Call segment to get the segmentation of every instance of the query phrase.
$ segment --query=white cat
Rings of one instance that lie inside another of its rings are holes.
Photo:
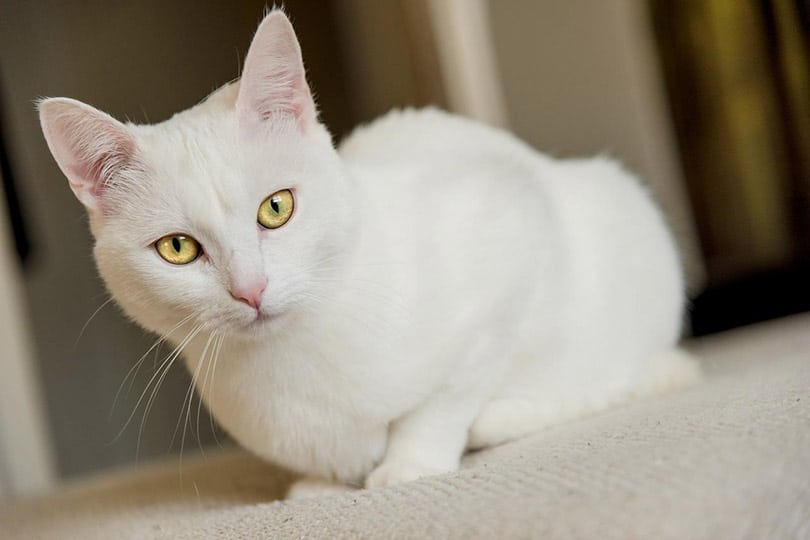
[[[183,355],[202,397],[221,425],[251,452],[311,477],[299,486],[318,487],[327,482],[381,486],[456,469],[466,448],[494,445],[560,421],[695,378],[697,365],[677,348],[684,302],[684,285],[676,249],[662,217],[636,179],[605,158],[559,161],[541,155],[507,133],[434,110],[394,112],[354,133],[337,151],[317,117],[294,31],[282,11],[272,11],[260,25],[248,53],[241,82],[226,85],[198,105],[158,125],[123,124],[85,104],[62,97],[40,103],[41,122],[50,150],[89,214],[98,268],[113,296],[136,322],[184,347]]]

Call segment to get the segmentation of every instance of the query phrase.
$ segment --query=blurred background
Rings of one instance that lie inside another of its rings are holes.
[[[354,127],[395,107],[433,104],[511,130],[542,151],[561,157],[605,153],[615,156],[643,177],[668,214],[683,252],[692,295],[687,332],[698,336],[810,309],[810,99],[810,3],[803,0],[716,0],[673,2],[661,0],[285,0],[285,6],[299,34],[309,77],[325,121],[338,141]],[[191,379],[181,365],[172,370],[156,394],[153,410],[141,429],[142,407],[127,421],[154,371],[151,357],[112,405],[127,372],[156,339],[129,322],[109,299],[94,267],[85,215],[46,149],[33,104],[40,96],[71,96],[119,117],[140,123],[161,121],[201,100],[216,87],[238,76],[240,65],[265,6],[264,0],[103,1],[99,0],[0,0],[0,489],[0,498],[30,493],[79,475],[181,450],[177,424]],[[186,435],[185,453],[228,439],[211,428],[204,414]]]

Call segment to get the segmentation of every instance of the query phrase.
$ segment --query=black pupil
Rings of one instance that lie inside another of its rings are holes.
[[[274,212],[278,214],[280,211],[279,202],[278,198],[271,198],[270,202],[271,208],[272,208]]]
[[[171,241],[173,249],[178,253],[181,251],[181,243],[179,238],[178,237],[174,237]]]

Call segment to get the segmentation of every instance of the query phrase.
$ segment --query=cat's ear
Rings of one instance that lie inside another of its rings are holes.
[[[67,178],[76,197],[91,211],[103,210],[103,192],[113,185],[122,173],[137,167],[135,155],[136,143],[134,136],[127,127],[110,116],[88,105],[69,98],[48,98],[38,104],[41,125],[48,147],[60,168]]]
[[[277,114],[288,114],[294,116],[300,129],[305,132],[318,121],[316,107],[306,80],[301,51],[296,35],[290,22],[283,12],[277,10],[270,13],[259,26],[250,46],[244,65],[236,106],[240,118],[250,123],[267,121]]]

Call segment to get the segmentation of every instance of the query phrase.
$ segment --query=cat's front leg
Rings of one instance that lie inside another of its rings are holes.
[[[490,394],[494,374],[491,363],[485,370],[474,369],[466,371],[454,384],[442,388],[415,409],[391,424],[389,431],[388,447],[383,461],[367,476],[365,484],[367,488],[386,486],[420,478],[457,470],[463,453],[467,445],[468,430]]]

